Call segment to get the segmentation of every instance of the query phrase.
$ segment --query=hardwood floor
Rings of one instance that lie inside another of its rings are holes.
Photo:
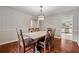
[[[3,53],[17,53],[18,51],[18,43],[17,42],[13,42],[11,43],[5,44],[0,46],[0,52]]]
[[[63,40],[63,41],[60,39],[55,38],[54,43],[54,49],[53,47],[51,53],[79,53],[79,47],[77,43],[73,41],[69,40]],[[3,45],[0,46],[0,53],[18,53],[18,43],[16,42],[12,42],[14,43],[10,43]],[[28,53],[32,53],[32,50],[29,50]],[[42,54],[43,53],[43,49],[41,49]],[[20,50],[20,52],[21,52],[21,51]]]

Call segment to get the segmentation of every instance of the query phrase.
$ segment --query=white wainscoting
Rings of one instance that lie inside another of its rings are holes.
[[[0,29],[0,45],[12,42],[19,40],[18,39],[16,31],[16,27],[15,29]]]

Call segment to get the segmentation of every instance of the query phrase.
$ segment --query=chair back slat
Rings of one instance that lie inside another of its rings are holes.
[[[55,32],[56,29],[52,29],[51,36],[51,38],[54,38]]]
[[[20,41],[21,45],[23,45],[24,48],[25,46],[25,44],[23,36],[22,29],[20,29],[20,39],[21,37]]]
[[[16,30],[17,31],[17,35],[19,40],[19,45],[21,45],[24,49],[25,45],[25,44],[23,36],[22,29],[18,30],[20,31]]]
[[[50,49],[54,48],[54,37],[56,29],[52,28],[48,28],[48,32],[50,33],[50,40],[49,45],[50,43]]]
[[[48,43],[50,39],[50,34],[47,30],[47,32],[45,36],[45,44],[49,44]]]

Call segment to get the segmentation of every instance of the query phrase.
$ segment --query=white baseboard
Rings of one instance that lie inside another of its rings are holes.
[[[77,42],[77,43],[79,47],[79,42]]]
[[[8,44],[9,43],[19,41],[17,39],[15,40],[2,43],[0,43],[0,45]]]
[[[77,42],[76,40],[72,40],[72,41]]]
[[[77,40],[73,40],[71,41],[77,42],[78,46],[79,46],[79,42]]]

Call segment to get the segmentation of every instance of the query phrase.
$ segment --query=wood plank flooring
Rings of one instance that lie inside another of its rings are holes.
[[[51,53],[79,53],[79,47],[77,43],[73,41],[69,40],[65,40],[63,41],[60,39],[55,38],[54,43],[54,49],[53,47]],[[0,46],[0,53],[18,53],[18,42],[15,42],[6,44]],[[32,51],[30,49],[28,53],[32,53]],[[43,53],[43,49],[41,49],[41,53]]]

